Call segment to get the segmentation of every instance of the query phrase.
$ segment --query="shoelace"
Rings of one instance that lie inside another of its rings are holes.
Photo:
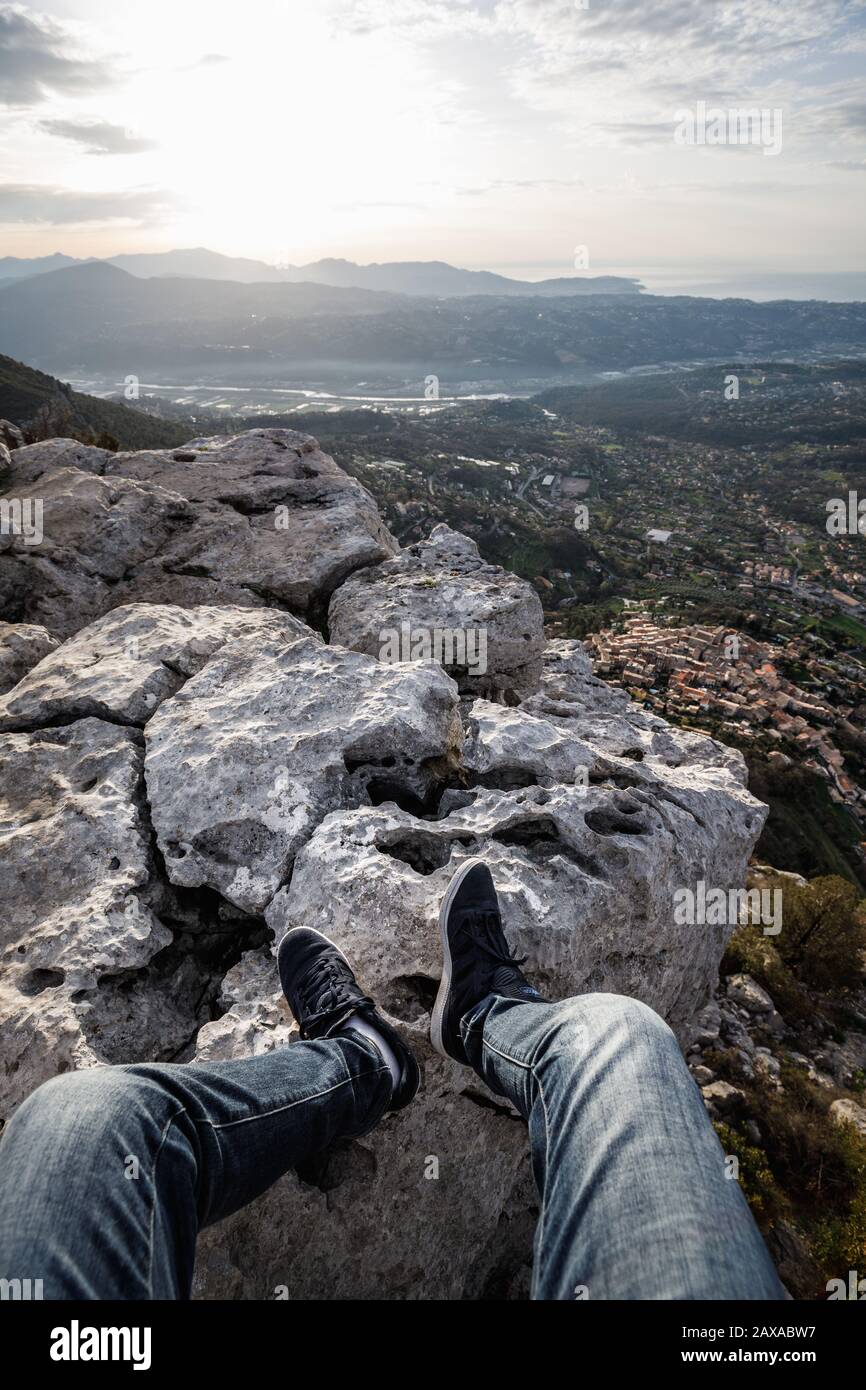
[[[348,969],[338,958],[328,955],[323,955],[315,960],[298,986],[298,991],[304,1010],[304,1031],[320,1020],[336,1012],[343,1006],[352,1005],[354,1010],[365,1004],[373,1004],[373,1000],[361,995]]]
[[[460,929],[470,935],[475,947],[496,963],[519,972],[527,960],[528,956],[518,957],[508,949],[502,932],[501,917],[498,912],[490,910],[484,911],[480,910],[467,913],[461,922]]]

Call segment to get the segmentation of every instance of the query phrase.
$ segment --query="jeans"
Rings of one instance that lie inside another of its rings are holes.
[[[41,1280],[48,1299],[176,1299],[190,1296],[197,1232],[249,1203],[288,1170],[304,1164],[335,1140],[369,1133],[385,1112],[391,1095],[391,1076],[375,1046],[358,1034],[300,1043],[246,1060],[211,1063],[102,1066],[53,1078],[38,1088],[18,1109],[0,1142],[0,1278]],[[542,1202],[534,1249],[534,1299],[779,1299],[785,1296],[737,1182],[725,1177],[724,1155],[670,1029],[648,1007],[626,997],[595,994],[556,1003],[531,1003],[490,995],[461,1021],[468,1059],[494,1093],[507,1097],[528,1121],[532,1165]]]

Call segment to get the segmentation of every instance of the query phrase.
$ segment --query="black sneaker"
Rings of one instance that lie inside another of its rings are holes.
[[[401,1072],[388,1109],[398,1110],[409,1104],[419,1089],[420,1073],[416,1059],[395,1029],[388,1024],[377,1011],[374,1000],[362,992],[346,957],[329,939],[315,929],[302,927],[290,930],[280,943],[277,960],[282,987],[303,1039],[326,1038],[340,1032],[353,1015],[361,1015],[383,1038],[400,1062]]]
[[[526,959],[512,956],[504,935],[497,897],[490,871],[481,859],[472,859],[463,864],[452,879],[443,900],[439,921],[444,954],[443,973],[431,1020],[431,1041],[438,1052],[466,1064],[467,1060],[460,1033],[460,1020],[475,1005],[491,993],[533,1002],[544,1002],[542,997],[526,980],[520,968]]]

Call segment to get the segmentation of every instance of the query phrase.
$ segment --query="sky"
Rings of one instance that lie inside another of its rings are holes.
[[[103,255],[194,246],[294,265],[332,255],[359,261],[434,259],[538,277],[652,267],[866,271],[866,0],[532,0],[135,0],[59,0],[48,10],[0,2],[0,255]],[[730,111],[765,111],[765,136],[731,144]],[[696,143],[701,103],[723,117],[721,143]]]

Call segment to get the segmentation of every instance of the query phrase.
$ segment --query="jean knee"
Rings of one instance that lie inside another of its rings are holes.
[[[52,1143],[62,1142],[65,1136],[78,1138],[83,1134],[94,1135],[115,1128],[122,1114],[127,1117],[137,1105],[140,1083],[121,1068],[109,1066],[97,1066],[60,1074],[44,1082],[29,1095],[14,1114],[7,1129],[8,1134],[26,1129],[49,1136]]]
[[[630,996],[611,994],[594,994],[583,998],[580,1002],[584,1005],[583,1015],[584,1025],[601,1037],[614,1036],[623,1040],[632,1048],[646,1048],[656,1052],[675,1052],[679,1057],[679,1048],[673,1031],[660,1015],[648,1005]]]

